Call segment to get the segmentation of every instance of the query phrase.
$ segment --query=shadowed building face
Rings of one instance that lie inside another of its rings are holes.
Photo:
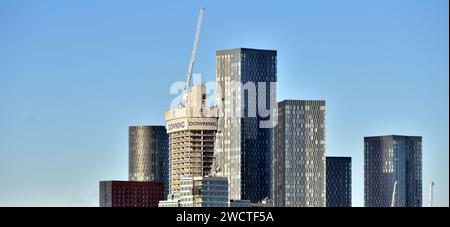
[[[351,207],[351,157],[326,157],[326,187],[327,189],[326,194],[327,200],[326,198],[327,207]]]

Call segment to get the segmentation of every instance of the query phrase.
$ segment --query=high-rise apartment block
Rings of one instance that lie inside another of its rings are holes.
[[[326,157],[326,201],[327,207],[351,207],[351,157]]]
[[[167,132],[164,126],[151,126],[144,125],[140,126],[129,126],[129,181],[159,181],[163,183],[164,191],[164,197],[166,197],[168,193],[168,189],[169,167],[168,163],[169,159],[169,145]]]
[[[214,147],[215,135],[217,131],[217,109],[213,107],[206,107],[206,87],[203,83],[198,85],[194,85],[188,97],[188,101],[186,105],[166,111],[166,128],[169,135],[169,139],[170,159],[169,163],[170,173],[170,194],[175,195],[180,193],[181,182],[181,178],[190,177],[199,177],[208,176],[212,171]]]
[[[254,203],[270,196],[270,177],[273,147],[273,130],[276,105],[277,59],[277,52],[273,50],[265,50],[242,48],[227,50],[216,51],[216,62],[217,104],[219,108],[219,119],[217,140],[215,146],[215,152],[218,168],[224,177],[228,178],[230,200],[249,200]]]
[[[322,207],[326,206],[326,163],[325,156],[325,101],[319,100],[286,100],[278,103],[278,123],[276,127],[275,140],[275,152],[273,158],[273,186],[272,184],[274,206],[299,207]]]
[[[422,137],[416,136],[409,136],[389,135],[385,136],[364,137],[364,199],[366,207],[389,207],[393,205],[399,207],[422,207]],[[394,202],[392,205],[392,198],[394,198]],[[394,194],[394,184],[396,189]]]

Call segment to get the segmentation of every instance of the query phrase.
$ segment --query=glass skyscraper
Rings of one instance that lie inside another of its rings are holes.
[[[169,141],[165,126],[150,126],[144,125],[140,126],[129,126],[129,181],[158,181],[162,182],[164,189],[164,199],[168,195],[169,179]]]
[[[273,158],[273,184],[272,188],[274,206],[289,207],[325,207],[326,203],[326,188],[325,141],[325,101],[321,100],[286,100],[278,103],[278,122],[275,133],[275,150]]]
[[[217,106],[219,106],[219,114],[218,133],[216,138],[215,153],[218,168],[223,175],[228,178],[229,196],[231,200],[248,200],[256,202],[270,196],[270,178],[271,160],[273,145],[273,121],[276,105],[277,59],[277,52],[273,50],[266,50],[242,48],[217,51],[216,56]]]
[[[391,206],[393,195],[395,182],[397,182],[396,189],[396,194],[394,197],[394,206],[399,207],[422,207],[422,138],[417,136],[406,136],[391,135],[387,136],[364,137],[364,199],[366,207],[387,207]]]
[[[326,157],[326,194],[327,198],[326,199],[327,207],[351,207],[351,157]]]

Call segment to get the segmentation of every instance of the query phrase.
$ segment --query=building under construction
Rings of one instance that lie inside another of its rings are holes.
[[[174,195],[179,194],[180,190],[181,178],[190,177],[200,177],[209,175],[212,170],[215,135],[217,131],[217,124],[218,116],[216,107],[207,107],[206,104],[205,84],[193,86],[187,98],[187,103],[177,108],[166,111],[166,128],[169,135],[170,171],[170,175],[169,184],[170,194]]]

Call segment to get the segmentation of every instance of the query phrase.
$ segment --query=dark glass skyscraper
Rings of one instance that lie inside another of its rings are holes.
[[[218,168],[223,175],[228,178],[229,186],[229,197],[233,200],[248,200],[256,202],[270,196],[270,178],[271,160],[273,145],[273,121],[273,113],[276,108],[277,52],[273,50],[265,50],[243,48],[216,51],[216,64],[217,102],[219,110],[218,134],[216,138],[215,153]]]
[[[392,135],[388,136],[364,137],[364,195],[365,207],[387,207],[391,206],[395,182],[397,182],[396,189],[397,187],[394,205],[398,207],[422,207],[422,138],[417,136],[405,136]]]
[[[286,100],[278,103],[278,122],[275,133],[275,150],[273,158],[273,185],[272,190],[274,206],[283,207],[326,207],[326,193],[325,138],[325,101],[321,100]]]
[[[163,183],[164,191],[164,199],[168,195],[169,177],[169,144],[168,135],[164,126],[129,126],[129,181],[159,181]]]
[[[327,207],[351,207],[351,157],[326,157],[326,194],[327,200],[326,198]]]

